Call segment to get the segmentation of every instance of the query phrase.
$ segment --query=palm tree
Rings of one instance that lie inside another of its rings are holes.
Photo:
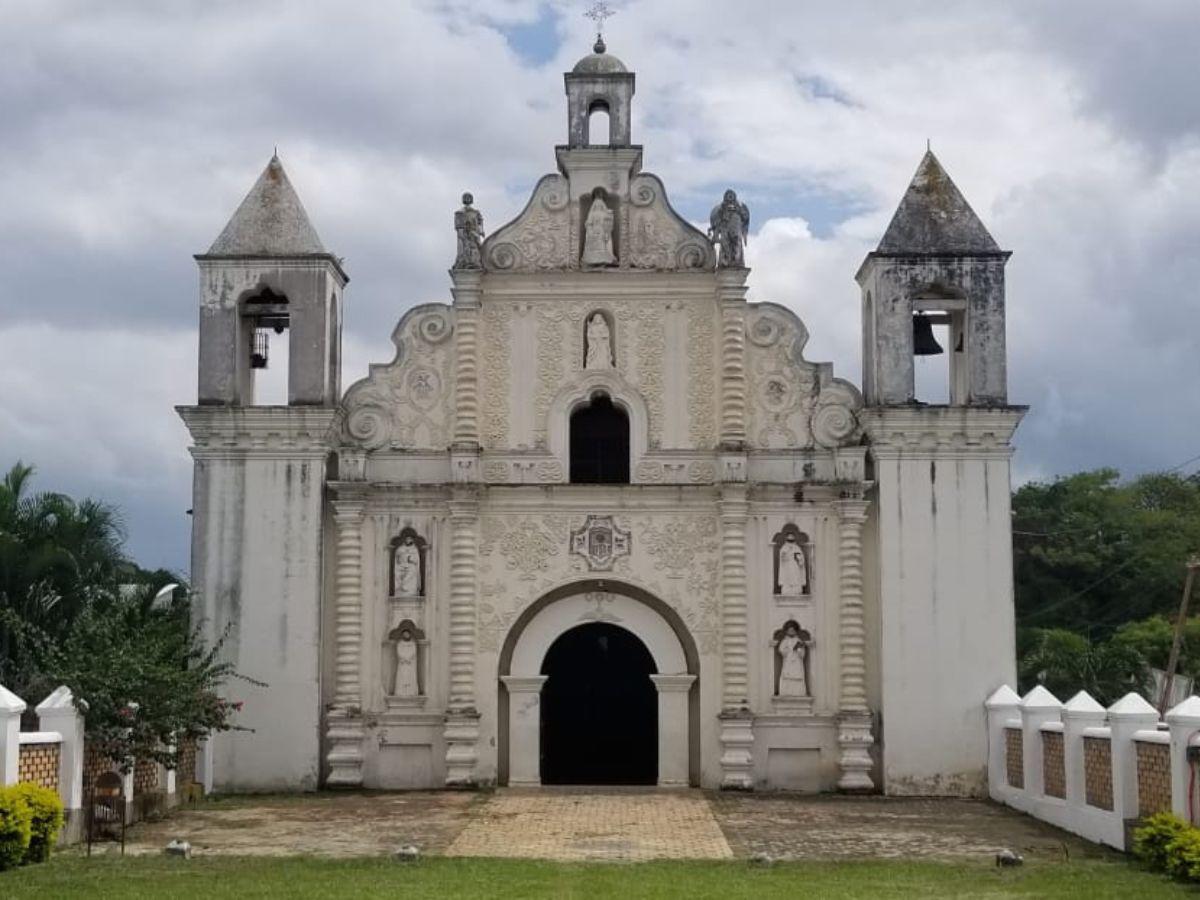
[[[52,640],[62,636],[95,591],[114,588],[123,574],[135,570],[122,553],[124,530],[116,509],[104,503],[91,500],[77,502],[60,493],[30,491],[35,468],[17,461],[0,482],[0,682],[20,693],[32,675],[30,652],[25,636],[34,631]]]

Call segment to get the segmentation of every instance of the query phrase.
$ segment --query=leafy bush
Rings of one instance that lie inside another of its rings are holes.
[[[1133,834],[1133,855],[1150,867],[1157,870],[1167,870],[1169,862],[1168,848],[1174,840],[1192,828],[1185,821],[1170,813],[1162,812],[1147,818],[1142,826],[1136,829]]]
[[[1200,830],[1169,813],[1159,813],[1147,819],[1145,824],[1135,830],[1133,836],[1133,851],[1135,856],[1154,869],[1162,871],[1182,880],[1200,883]]]
[[[49,857],[64,819],[63,804],[57,792],[48,788],[29,782],[24,782],[16,785],[14,789],[25,801],[31,814],[31,838],[24,859],[25,863],[45,862]]]
[[[0,787],[0,871],[16,867],[22,863],[31,841],[32,813],[21,792],[15,787]]]

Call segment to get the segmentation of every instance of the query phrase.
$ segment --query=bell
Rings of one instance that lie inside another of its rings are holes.
[[[945,352],[937,341],[933,333],[932,324],[928,318],[922,313],[916,313],[913,318],[913,339],[914,355],[920,356],[937,355]]]
[[[252,333],[251,344],[250,364],[252,369],[267,369],[268,361],[269,340],[267,333],[261,329],[257,329]]]

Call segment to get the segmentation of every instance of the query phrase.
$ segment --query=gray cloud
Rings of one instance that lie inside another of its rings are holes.
[[[492,229],[516,213],[565,134],[562,72],[591,47],[590,26],[574,2],[360,4],[349,11],[330,4],[0,2],[0,90],[6,98],[0,167],[0,463],[20,456],[40,464],[44,485],[105,497],[126,507],[133,550],[148,564],[186,565],[190,471],[185,432],[170,407],[195,396],[196,275],[190,256],[207,248],[277,146],[325,244],[345,257],[352,279],[347,306],[347,385],[391,352],[389,331],[411,304],[449,298],[445,271],[454,251],[449,217],[463,188],[472,190]],[[811,359],[834,359],[839,375],[859,379],[859,300],[852,273],[881,233],[928,139],[1002,246],[1011,249],[1009,308],[1011,395],[1034,407],[1018,435],[1017,473],[1027,478],[1109,463],[1131,472],[1171,465],[1199,452],[1196,323],[1200,236],[1200,101],[1193,90],[1200,9],[1192,4],[914,2],[906,4],[750,2],[731,15],[728,4],[649,0],[627,5],[609,27],[609,47],[638,72],[634,135],[684,215],[700,220],[725,184],[736,185],[754,204],[752,297],[786,302],[806,318]],[[531,53],[528,42],[554,33],[562,42]]]

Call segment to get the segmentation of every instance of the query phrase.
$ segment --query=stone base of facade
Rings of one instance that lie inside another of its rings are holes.
[[[325,784],[332,788],[348,788],[361,787],[363,780],[363,743],[364,731],[361,716],[344,711],[334,710],[328,716],[326,733],[328,748],[326,759],[329,769]]]
[[[722,751],[720,761],[722,790],[753,790],[753,715],[747,710],[726,710],[719,715],[719,738]]]
[[[841,773],[838,782],[838,790],[849,793],[873,792],[876,788],[870,774],[873,764],[869,749],[874,742],[871,732],[871,716],[865,713],[844,713],[839,716],[838,738],[839,750],[839,766]]]
[[[480,735],[479,723],[480,715],[474,710],[459,711],[446,714],[444,736],[446,747],[446,786],[465,788],[477,786],[478,743]]]

